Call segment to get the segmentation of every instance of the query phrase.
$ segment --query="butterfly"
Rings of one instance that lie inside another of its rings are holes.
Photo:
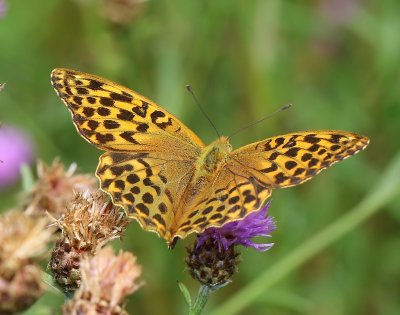
[[[239,220],[260,207],[271,194],[273,189],[298,185],[312,178],[322,170],[364,149],[370,141],[367,137],[344,131],[326,130],[303,131],[277,136],[247,145],[233,151],[228,137],[221,137],[207,145],[190,129],[177,118],[147,98],[121,85],[97,76],[73,70],[58,68],[51,73],[52,85],[71,113],[73,122],[81,136],[98,148],[105,151],[100,157],[96,173],[102,189],[110,195],[114,204],[122,206],[128,216],[136,219],[144,230],[155,232],[172,246],[177,239],[184,238],[194,232],[199,233],[212,226],[218,227],[228,222]]]

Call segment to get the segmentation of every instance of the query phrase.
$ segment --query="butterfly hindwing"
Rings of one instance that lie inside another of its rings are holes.
[[[260,184],[256,178],[245,176],[244,170],[232,170],[228,168],[224,168],[207,186],[208,188],[203,190],[193,202],[189,204],[188,210],[183,214],[176,232],[176,236],[183,238],[188,234],[192,232],[201,232],[205,229],[212,226],[218,227],[228,222],[239,220],[244,217],[249,213],[256,210],[261,206],[261,202],[270,196],[271,190],[267,187]]]
[[[110,194],[114,203],[123,207],[129,216],[135,218],[145,230],[149,230],[155,232],[164,238],[171,239],[171,228],[175,223],[175,217],[176,207],[185,189],[189,183],[193,172],[193,164],[186,161],[178,160],[171,160],[159,157],[155,157],[148,153],[132,153],[106,152],[100,157],[100,161],[96,173],[101,182],[101,188]]]

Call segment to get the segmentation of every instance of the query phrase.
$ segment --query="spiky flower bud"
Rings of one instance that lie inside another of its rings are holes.
[[[207,240],[198,247],[194,246],[192,249],[188,249],[188,255],[186,260],[191,276],[202,284],[210,286],[221,286],[229,282],[232,276],[237,270],[237,265],[239,262],[239,253],[235,251],[234,246],[231,246],[221,251],[215,245],[212,240]]]
[[[52,254],[50,263],[50,267],[57,282],[67,291],[74,290],[80,286],[81,279],[79,267],[81,258],[85,255],[91,256],[106,243],[111,240],[120,237],[129,222],[128,218],[115,206],[109,201],[107,196],[103,192],[99,191],[92,196],[88,193],[82,194],[80,193],[76,194],[75,198],[62,216],[53,223],[61,229],[61,237],[57,242]]]
[[[87,174],[74,174],[77,168],[76,164],[71,164],[67,170],[66,170],[64,165],[56,158],[51,165],[45,165],[43,162],[39,161],[37,167],[38,180],[31,191],[25,199],[24,203],[27,213],[34,214],[42,214],[47,211],[52,216],[58,219],[65,210],[69,202],[74,199],[75,192],[95,192],[97,189],[97,181],[95,176]]]
[[[47,218],[34,218],[15,210],[11,210],[0,216],[0,314],[11,314],[24,310],[33,304],[43,293],[45,289],[44,284],[41,279],[41,271],[39,267],[35,262],[35,259],[40,258],[47,250],[48,243],[52,238],[54,230],[48,228],[48,222]]]
[[[64,305],[63,310],[63,314],[74,315],[83,314],[98,315],[123,315],[128,314],[123,308],[123,303],[126,297],[136,291],[142,284],[139,278],[141,274],[141,267],[137,264],[135,256],[127,252],[121,252],[116,256],[110,246],[102,249],[93,257],[87,256],[81,260],[81,265],[82,283],[71,301]]]

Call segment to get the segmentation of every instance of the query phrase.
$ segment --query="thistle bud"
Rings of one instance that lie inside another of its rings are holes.
[[[72,291],[76,289],[80,286],[81,279],[80,268],[80,262],[83,256],[92,256],[110,240],[120,237],[125,229],[129,221],[125,214],[119,211],[118,207],[114,206],[103,192],[99,191],[94,195],[78,193],[65,212],[59,219],[54,222],[61,231],[61,237],[57,242],[52,254],[50,263],[50,267],[57,282],[67,291]]]
[[[29,194],[25,197],[24,206],[28,214],[42,214],[45,212],[58,219],[64,212],[68,204],[74,197],[75,192],[96,192],[97,180],[93,175],[85,174],[75,174],[76,168],[77,168],[76,164],[71,164],[68,169],[57,159],[50,165],[45,165],[43,162],[39,161],[37,167],[38,180]]]
[[[260,251],[266,251],[272,247],[274,243],[255,243],[252,239],[259,236],[270,237],[270,233],[276,229],[275,220],[266,214],[271,202],[251,213],[241,220],[230,222],[218,228],[212,227],[199,234],[193,248],[188,250],[188,256],[186,260],[190,273],[194,279],[205,285],[212,286],[221,286],[229,283],[232,276],[237,270],[237,266],[239,262],[239,253],[235,250],[235,246],[240,245],[248,247],[252,247]]]
[[[72,300],[63,306],[63,314],[74,315],[82,314],[117,315],[123,315],[128,314],[123,308],[123,304],[126,297],[136,291],[143,283],[139,280],[141,273],[141,267],[137,264],[135,256],[127,252],[121,252],[115,256],[111,247],[107,247],[98,251],[97,255],[93,257],[87,256],[81,260],[81,268],[82,282],[80,287],[76,292]]]
[[[230,246],[225,250],[220,251],[211,240],[207,240],[198,247],[194,246],[192,249],[188,249],[188,255],[186,260],[191,276],[202,284],[210,286],[222,286],[229,282],[234,273],[237,271],[237,266],[239,262],[239,253],[235,251],[234,246]]]
[[[0,314],[12,314],[24,310],[30,306],[44,293],[45,287],[41,279],[41,270],[35,261],[47,252],[47,246],[52,237],[54,229],[48,228],[48,222],[47,218],[34,218],[15,210],[11,210],[0,216]]]

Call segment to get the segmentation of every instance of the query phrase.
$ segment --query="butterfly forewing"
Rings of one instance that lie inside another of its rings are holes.
[[[54,69],[51,76],[53,86],[72,114],[74,123],[80,134],[90,142],[103,150],[124,151],[134,152],[141,151],[153,151],[158,150],[164,152],[178,151],[181,156],[190,155],[189,159],[197,155],[204,144],[191,130],[171,114],[143,96],[118,84],[96,76],[68,69]]]
[[[299,184],[310,179],[324,169],[335,163],[355,154],[366,147],[369,142],[368,138],[350,132],[326,130],[318,130],[316,131],[307,131],[283,135],[271,138],[242,147],[232,153],[231,158],[230,167],[234,169],[246,169],[249,176],[253,176],[269,187],[269,189],[287,187]]]

